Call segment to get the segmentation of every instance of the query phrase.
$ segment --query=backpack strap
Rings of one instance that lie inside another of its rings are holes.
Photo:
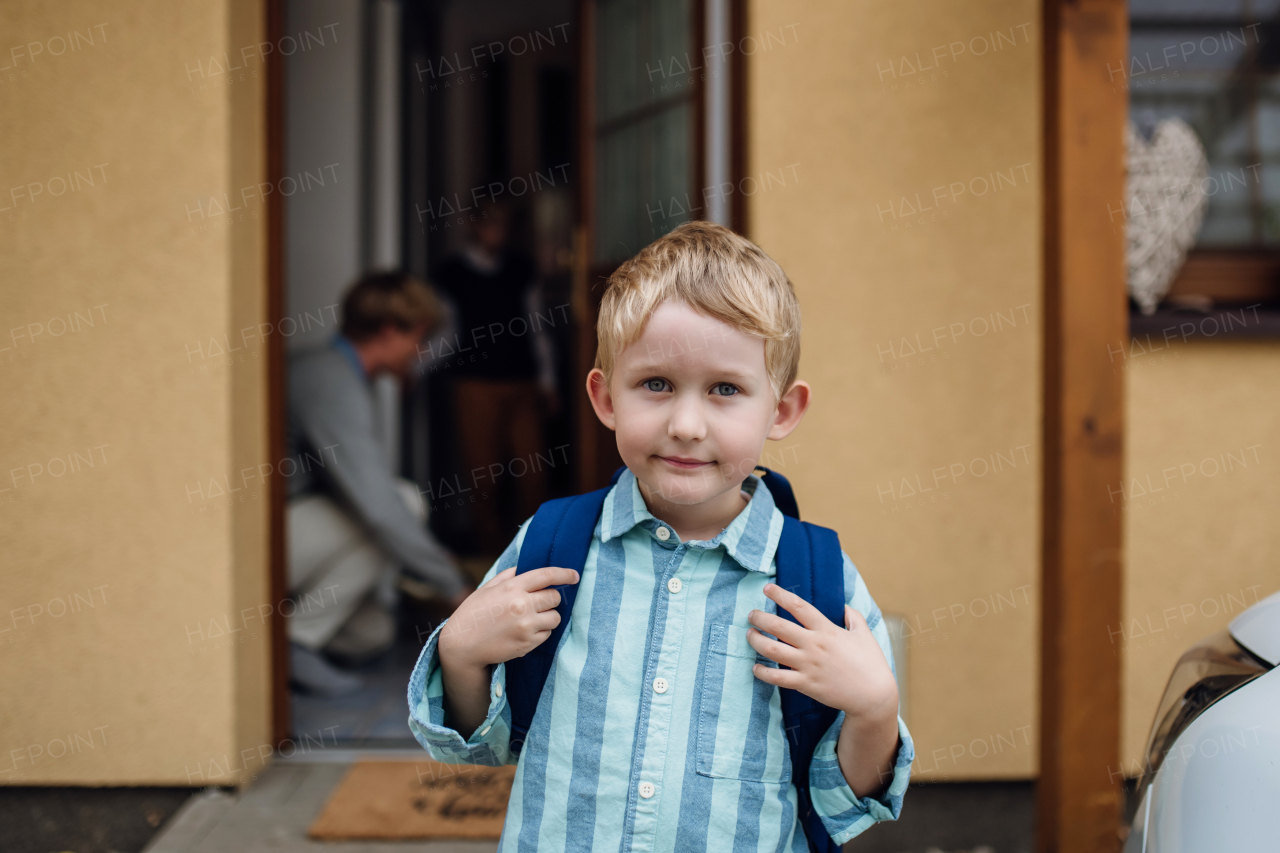
[[[766,473],[760,478],[767,487],[774,500],[775,506],[786,516],[799,520],[800,516],[798,507],[793,490],[788,480],[783,476],[763,466],[756,467]]]
[[[620,467],[612,476],[610,486],[586,494],[552,500],[542,504],[528,525],[520,550],[516,574],[550,566],[575,569],[581,576],[605,498],[626,467]],[[561,638],[568,624],[578,588],[577,582],[546,587],[560,591],[561,600],[557,608],[561,620],[544,642],[524,656],[506,662],[508,700],[512,714],[512,734],[510,749],[514,755],[519,755],[531,724]]]
[[[763,480],[784,516],[782,530],[776,554],[776,584],[813,604],[832,623],[843,626],[845,598],[842,552],[836,531],[799,520],[794,494],[785,477],[767,469]],[[794,689],[780,688],[781,707],[791,755],[792,779],[797,791],[800,818],[812,853],[839,853],[840,847],[832,841],[812,803],[809,787],[809,769],[818,743],[839,715],[837,709],[831,708]],[[789,611],[779,607],[777,615],[799,624]]]

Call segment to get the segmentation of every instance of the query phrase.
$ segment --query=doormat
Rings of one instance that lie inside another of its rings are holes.
[[[353,764],[308,832],[311,838],[326,840],[367,839],[499,839],[517,767],[510,765],[502,767],[442,764],[428,759],[420,761],[360,761]]]

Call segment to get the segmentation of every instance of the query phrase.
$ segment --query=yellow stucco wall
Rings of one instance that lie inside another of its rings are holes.
[[[242,609],[267,602],[265,491],[235,508],[199,493],[245,466],[265,461],[265,351],[259,341],[228,357],[213,354],[218,342],[265,315],[265,244],[260,202],[223,214],[213,204],[263,180],[263,73],[255,58],[241,71],[217,73],[241,48],[264,40],[261,2],[44,2],[17,0],[0,5],[0,31],[6,34],[0,72],[0,122],[6,129],[0,169],[0,316],[0,397],[8,406],[0,454],[0,544],[5,570],[0,606],[0,780],[5,784],[230,784],[256,768],[240,751],[268,743],[267,636],[260,621],[228,638],[208,638],[214,622],[236,627]]]
[[[1167,345],[1161,333],[1114,348],[1113,363],[1127,375],[1126,482],[1116,484],[1110,498],[1116,511],[1125,515],[1126,564],[1123,625],[1112,626],[1112,641],[1124,664],[1122,749],[1125,775],[1136,775],[1152,719],[1171,670],[1184,648],[1225,626],[1247,606],[1280,589],[1280,526],[1275,519],[1280,502],[1280,481],[1276,439],[1280,434],[1280,343],[1265,341],[1211,341],[1177,343]]]
[[[1036,773],[1040,468],[1041,157],[1039,4],[1025,0],[964,4],[941,0],[920,3],[751,2],[749,84],[749,176],[751,236],[789,272],[805,310],[801,373],[815,388],[814,406],[782,455],[809,519],[834,527],[883,610],[903,615],[908,623],[909,720],[919,755],[914,778],[959,779],[1030,777]]]

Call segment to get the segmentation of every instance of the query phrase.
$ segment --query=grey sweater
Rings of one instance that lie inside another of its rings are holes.
[[[464,580],[447,551],[429,533],[402,500],[377,439],[372,388],[363,375],[341,350],[331,345],[290,356],[288,378],[289,440],[292,459],[299,463],[297,473],[289,478],[290,496],[312,491],[327,492],[353,513],[375,543],[414,574],[439,589],[443,595],[453,597],[463,590]]]

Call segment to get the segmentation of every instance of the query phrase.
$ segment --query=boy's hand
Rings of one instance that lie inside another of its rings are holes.
[[[754,627],[748,630],[747,639],[756,651],[790,669],[776,669],[757,663],[753,668],[754,675],[764,682],[798,690],[825,705],[843,711],[850,720],[878,721],[892,718],[896,722],[899,698],[895,679],[884,655],[861,613],[845,604],[845,627],[837,626],[802,598],[771,583],[764,586],[765,594],[799,621],[799,626],[779,615],[753,609],[747,619]],[[777,637],[774,641],[761,633],[761,629]]]
[[[517,575],[515,566],[498,574],[462,602],[447,621],[438,638],[438,648],[443,669],[478,670],[525,655],[543,642],[561,621],[556,609],[560,602],[560,592],[546,587],[579,582],[579,573],[567,568],[545,567]]]

